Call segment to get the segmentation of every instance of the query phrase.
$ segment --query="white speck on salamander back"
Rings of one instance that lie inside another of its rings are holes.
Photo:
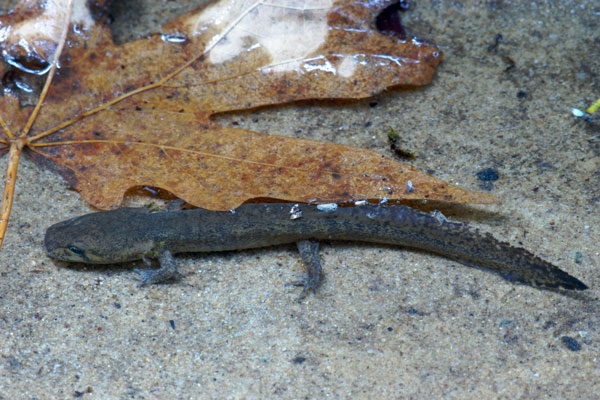
[[[321,211],[328,212],[333,212],[337,210],[338,206],[336,203],[326,203],[328,204],[323,204],[317,205],[317,209]]]

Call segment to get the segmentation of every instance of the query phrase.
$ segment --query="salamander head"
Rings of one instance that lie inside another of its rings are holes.
[[[115,263],[140,259],[143,255],[151,252],[152,246],[152,241],[148,239],[149,235],[147,230],[140,229],[140,218],[147,214],[146,209],[130,208],[122,208],[116,210],[89,214],[57,223],[47,229],[45,237],[45,247],[48,254],[53,258],[63,261],[103,264]]]

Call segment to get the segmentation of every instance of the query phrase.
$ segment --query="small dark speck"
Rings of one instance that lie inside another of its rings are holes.
[[[137,106],[135,108],[136,111],[140,111],[143,109],[141,107]]]
[[[300,356],[295,358],[291,361],[295,364],[301,364],[305,362],[307,358],[303,357]]]
[[[507,66],[504,71],[505,72],[507,72],[515,68],[516,64],[514,60],[510,57],[506,55],[505,54],[502,58],[507,65]]]
[[[549,320],[544,323],[543,328],[544,329],[546,330],[556,326],[557,324],[556,322],[552,320]]]
[[[513,322],[512,320],[506,319],[500,322],[498,326],[500,327],[498,328],[504,328],[504,327],[512,324]]]
[[[499,175],[497,171],[492,168],[487,168],[476,173],[477,178],[482,181],[495,181],[499,179]]]
[[[499,33],[495,36],[494,43],[489,46],[488,47],[488,51],[496,53],[499,45],[503,40],[503,38],[501,34]]]
[[[582,252],[576,250],[574,260],[576,264],[581,264],[583,257],[583,256]]]
[[[173,330],[175,330],[175,324],[174,320],[170,319],[172,320],[169,320],[170,325]]]
[[[412,307],[411,306],[408,310],[408,314],[411,315],[417,315],[418,313],[418,311]]]
[[[387,329],[390,333],[391,331],[392,333],[393,329],[392,327],[388,327]]]
[[[369,105],[372,109],[373,108],[377,106],[378,104],[378,102],[370,102]]]
[[[371,126],[372,124],[372,122],[371,121],[367,121],[364,125],[365,128],[366,126],[366,128]]]
[[[121,304],[119,303],[114,303],[114,305],[116,309],[120,309],[121,308]]]
[[[571,337],[567,336],[560,337],[562,341],[569,350],[573,351],[577,351],[581,350],[581,345],[578,341]]]
[[[517,94],[517,98],[523,98],[527,97],[527,92],[523,91],[518,91]]]

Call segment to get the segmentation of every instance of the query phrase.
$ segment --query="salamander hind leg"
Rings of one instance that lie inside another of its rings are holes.
[[[296,243],[304,265],[306,269],[306,273],[303,279],[300,281],[291,283],[296,286],[303,286],[303,291],[297,300],[300,301],[305,298],[308,293],[312,290],[313,294],[315,294],[322,281],[322,269],[318,252],[319,246],[319,242],[314,240],[303,240]]]
[[[177,270],[176,262],[172,254],[169,250],[163,250],[158,255],[158,260],[160,265],[160,269],[152,269],[152,260],[144,255],[143,261],[147,269],[137,271],[139,276],[140,282],[139,287],[142,287],[151,284],[161,283],[172,280],[177,279],[180,275]]]

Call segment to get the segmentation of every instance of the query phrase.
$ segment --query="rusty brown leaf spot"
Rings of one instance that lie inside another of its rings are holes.
[[[376,14],[394,1],[370,0],[289,0],[253,1],[223,0],[172,21],[151,37],[117,46],[112,43],[101,2],[74,1],[73,12],[68,14],[62,0],[40,6],[37,1],[24,1],[11,13],[0,17],[0,26],[11,26],[0,45],[6,58],[0,67],[4,92],[0,102],[2,128],[0,152],[19,145],[37,162],[58,170],[89,203],[101,209],[118,207],[127,188],[143,185],[162,188],[197,206],[215,210],[229,210],[254,197],[296,201],[340,201],[356,199],[423,199],[461,202],[490,203],[494,197],[461,189],[371,151],[345,146],[258,133],[220,126],[209,119],[215,113],[314,98],[361,98],[371,96],[391,86],[428,84],[442,56],[436,47],[379,33],[375,27]],[[42,87],[36,76],[46,73],[58,48],[62,23],[69,17],[71,22],[53,82],[34,121],[31,116],[34,102],[24,86]],[[88,3],[94,3],[94,10],[86,9]],[[34,78],[21,78],[25,72]]]

